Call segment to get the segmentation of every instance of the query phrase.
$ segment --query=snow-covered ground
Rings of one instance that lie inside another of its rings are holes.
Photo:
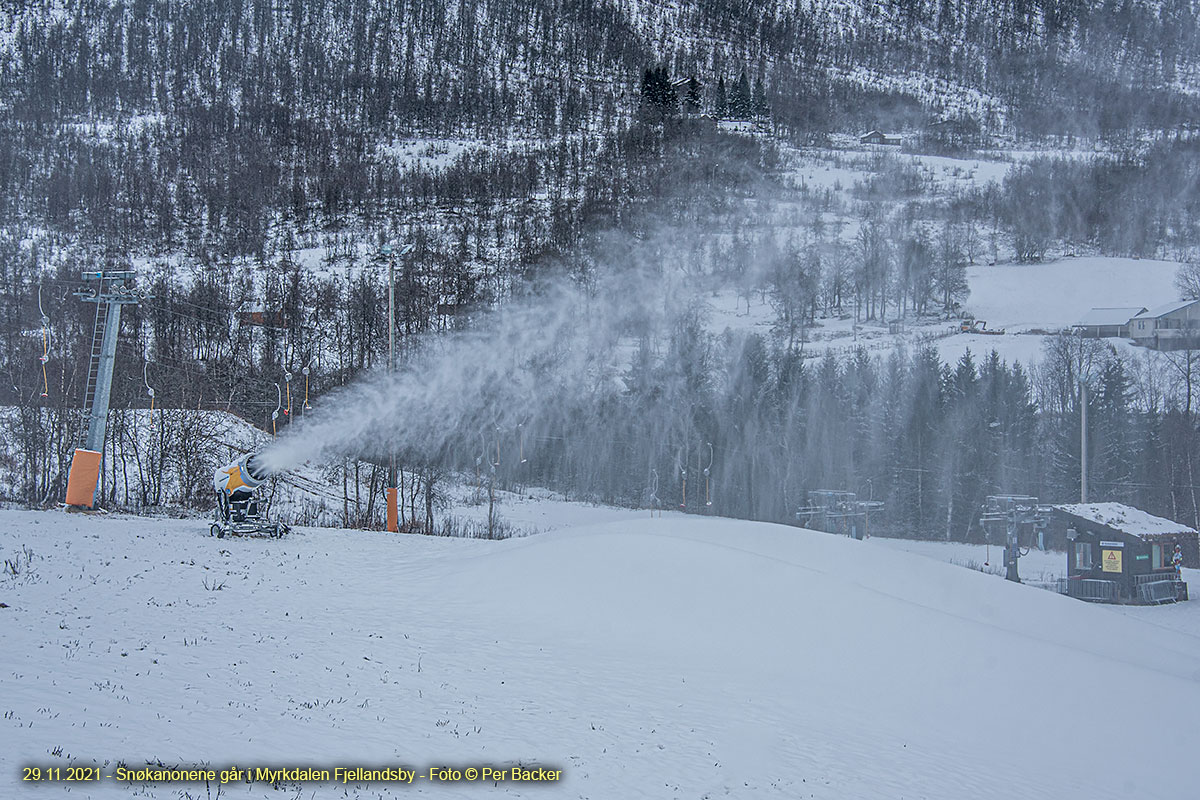
[[[408,767],[537,764],[563,770],[560,784],[295,784],[158,784],[120,786],[108,779],[68,788],[76,797],[324,797],[438,796],[893,798],[1181,798],[1195,790],[1190,768],[1200,713],[1200,630],[1159,620],[1200,620],[1200,601],[1134,615],[1090,605],[898,549],[881,539],[861,541],[763,523],[626,512],[617,520],[593,510],[546,505],[548,534],[497,542],[302,528],[282,541],[210,539],[202,521],[66,515],[61,512],[0,512],[0,554],[18,563],[18,575],[0,577],[0,772],[4,796],[60,796],[68,787],[21,784],[19,766],[97,763],[107,775],[124,764]]]
[[[1150,308],[1178,299],[1179,295],[1174,282],[1179,263],[1168,261],[1106,257],[1080,257],[1063,259],[1045,264],[983,266],[968,268],[968,277],[971,293],[963,308],[993,326],[1015,332],[1033,329],[1059,329],[1077,322],[1090,308],[1138,306]]]
[[[1004,575],[1001,547],[963,543],[875,538],[869,541],[874,545],[916,554],[999,577]],[[1171,629],[1200,639],[1200,615],[1197,608],[1200,604],[1200,569],[1183,569],[1183,578],[1188,584],[1192,600],[1187,603],[1155,607],[1143,606],[1096,606],[1112,613],[1142,620],[1146,623]],[[1019,573],[1023,581],[1032,586],[1053,589],[1057,579],[1067,575],[1067,557],[1064,552],[1032,550],[1020,558]]]
[[[853,305],[846,307],[849,319],[825,318],[807,332],[806,354],[819,356],[830,349],[843,354],[861,345],[875,352],[887,352],[900,345],[911,347],[932,341],[944,361],[954,363],[968,347],[977,358],[994,349],[1008,362],[1019,361],[1026,366],[1041,360],[1047,332],[1067,330],[1092,308],[1136,306],[1151,308],[1179,298],[1174,283],[1178,262],[1094,256],[1062,259],[1044,264],[981,266],[968,267],[970,294],[963,312],[986,322],[989,330],[1004,330],[1004,335],[951,333],[955,321],[931,318],[906,321],[898,334],[878,322],[853,322]],[[763,293],[753,293],[748,305],[746,295],[724,289],[705,298],[712,330],[751,330],[767,336],[775,323],[775,310]],[[1145,352],[1125,340],[1109,339],[1124,353]]]
[[[866,183],[881,162],[914,169],[935,191],[944,192],[1002,182],[1014,164],[1004,153],[988,157],[961,158],[907,153],[889,146],[860,145],[855,137],[834,137],[833,147],[795,149],[791,151],[791,185],[813,189],[829,189],[849,199],[849,190],[857,183]]]
[[[1004,573],[1002,546],[940,541],[900,539],[875,537],[869,541],[874,545],[921,555],[951,564],[1002,577]],[[1053,584],[1058,578],[1067,576],[1066,554],[1062,552],[1031,549],[1019,561],[1019,573],[1024,581],[1046,586]]]

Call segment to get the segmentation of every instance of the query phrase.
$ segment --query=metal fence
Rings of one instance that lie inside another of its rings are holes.
[[[1060,578],[1058,584],[1059,592],[1081,600],[1116,603],[1118,599],[1119,587],[1117,581],[1093,579],[1076,579]]]
[[[1176,601],[1181,593],[1181,582],[1176,580],[1174,575],[1164,574],[1150,576],[1137,576],[1136,588],[1139,602],[1151,604],[1156,604]]]
[[[1135,575],[1134,578],[1135,584],[1139,584],[1166,581],[1170,581],[1174,582],[1178,579],[1175,571],[1173,569]]]
[[[1185,584],[1178,580],[1173,572],[1160,572],[1134,576],[1137,603],[1156,604],[1174,602],[1184,596]],[[1115,603],[1119,602],[1119,585],[1117,581],[1098,579],[1059,578],[1057,582],[1058,592],[1079,599],[1087,601]]]

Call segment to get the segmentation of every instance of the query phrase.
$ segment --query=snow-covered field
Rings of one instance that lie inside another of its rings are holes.
[[[1064,259],[1045,264],[983,266],[968,268],[968,277],[971,294],[964,306],[965,310],[989,322],[989,326],[1014,331],[1063,328],[1077,322],[1090,308],[1137,306],[1152,308],[1179,299],[1174,282],[1179,263],[1168,261],[1106,257],[1080,257]]]
[[[1067,330],[1092,308],[1136,306],[1151,308],[1179,299],[1174,283],[1178,262],[1092,256],[1062,259],[1044,264],[980,266],[968,267],[970,294],[963,311],[987,323],[988,330],[1004,330],[1004,335],[950,333],[956,321],[931,318],[907,321],[901,333],[892,333],[881,323],[827,318],[808,331],[805,353],[818,356],[829,350],[843,353],[861,345],[875,352],[886,352],[900,345],[911,347],[932,341],[944,361],[954,363],[968,347],[978,358],[994,349],[1008,362],[1035,363],[1042,359],[1046,335],[1040,332]],[[730,289],[709,296],[706,301],[712,330],[751,330],[768,336],[775,321],[775,310],[762,294],[756,294],[749,300]],[[1109,339],[1124,353],[1145,352],[1125,340]],[[852,315],[853,305],[845,309]]]
[[[1190,768],[1200,713],[1200,629],[1157,623],[1163,613],[1198,620],[1200,601],[1134,615],[1086,604],[895,548],[877,538],[863,542],[782,526],[709,518],[602,512],[545,507],[547,534],[498,543],[306,528],[282,540],[213,540],[202,521],[78,516],[54,512],[0,512],[0,554],[18,562],[18,575],[0,577],[0,771],[3,796],[161,797],[389,797],[415,793],[440,797],[705,798],[731,797],[828,798],[1182,798],[1195,791]],[[556,786],[523,783],[303,784],[118,784],[108,779],[72,787],[22,784],[20,766],[95,763],[112,775],[119,759],[126,764],[414,767],[537,764],[564,771]]]
[[[1092,308],[1136,306],[1151,308],[1176,300],[1179,296],[1174,281],[1179,266],[1178,262],[1096,256],[1063,259],[1044,264],[981,266],[968,268],[968,277],[971,294],[964,306],[964,311],[988,322],[988,329],[1005,329],[1005,336],[961,334],[940,340],[937,346],[944,360],[952,362],[968,347],[977,355],[996,349],[1006,360],[1030,364],[1041,360],[1045,336],[1030,332],[1064,330],[1077,322]],[[1145,352],[1125,340],[1109,339],[1124,353]]]

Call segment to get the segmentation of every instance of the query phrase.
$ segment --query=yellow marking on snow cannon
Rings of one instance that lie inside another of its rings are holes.
[[[248,488],[246,483],[242,480],[240,467],[235,464],[232,468],[224,470],[223,473],[229,477],[223,488],[230,493],[240,488],[244,487]]]
[[[260,535],[281,536],[289,528],[282,523],[270,521],[267,516],[269,501],[256,498],[255,493],[276,470],[267,467],[256,454],[247,454],[214,472],[213,483],[217,498],[217,506],[209,532],[219,537],[230,535]]]

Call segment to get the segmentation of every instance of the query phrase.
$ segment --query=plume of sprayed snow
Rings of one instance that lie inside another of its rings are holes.
[[[619,375],[628,365],[627,351],[622,363],[622,339],[634,332],[646,333],[667,315],[662,305],[672,295],[661,275],[651,281],[632,269],[585,288],[563,277],[474,320],[470,329],[424,338],[393,374],[383,368],[340,390],[323,396],[318,406],[261,454],[263,462],[273,471],[284,471],[307,461],[327,461],[342,457],[383,458],[388,453],[411,453],[422,459],[450,458],[456,449],[479,454],[498,430],[548,430],[572,399],[597,391],[619,391]]]

